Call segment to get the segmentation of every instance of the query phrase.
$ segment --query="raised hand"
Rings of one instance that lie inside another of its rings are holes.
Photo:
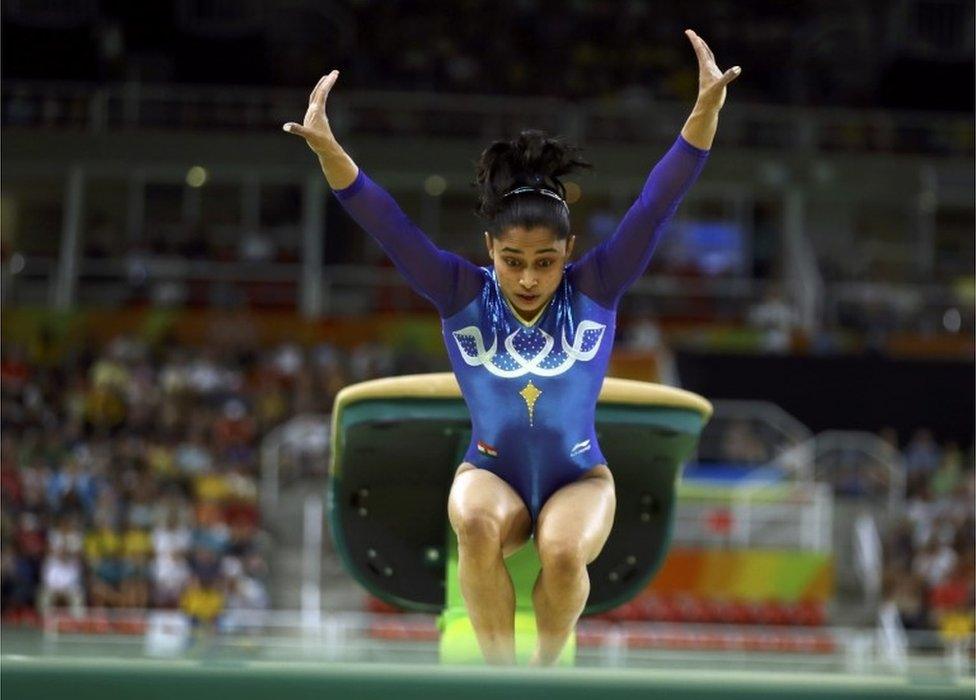
[[[742,68],[735,66],[723,73],[717,66],[713,53],[703,39],[693,31],[688,29],[684,32],[689,39],[697,55],[699,66],[699,84],[698,105],[718,110],[724,103],[726,95],[726,86],[739,76]]]
[[[291,121],[283,125],[284,131],[303,137],[312,151],[321,156],[325,156],[340,150],[337,142],[332,132],[325,112],[326,102],[329,92],[336,82],[340,73],[334,69],[331,73],[322,77],[310,94],[308,107],[302,125]]]

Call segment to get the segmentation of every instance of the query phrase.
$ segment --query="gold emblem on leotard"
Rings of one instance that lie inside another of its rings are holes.
[[[529,417],[529,423],[531,427],[533,424],[534,406],[538,398],[543,392],[533,385],[531,379],[524,388],[519,393],[525,401],[527,406]]]

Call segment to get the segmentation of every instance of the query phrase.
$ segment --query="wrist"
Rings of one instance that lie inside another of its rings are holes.
[[[324,167],[334,164],[339,161],[344,160],[347,156],[343,149],[336,143],[315,151],[321,165]]]
[[[693,107],[692,116],[709,117],[713,117],[718,115],[721,109],[721,104],[713,100],[707,98],[703,98],[700,96]]]

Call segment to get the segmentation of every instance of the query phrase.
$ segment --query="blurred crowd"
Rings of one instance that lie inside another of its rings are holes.
[[[38,347],[4,343],[0,365],[0,524],[2,620],[37,621],[55,607],[77,617],[94,608],[181,610],[190,618],[209,625],[233,620],[236,613],[267,610],[274,543],[258,504],[258,452],[267,433],[296,415],[329,413],[336,393],[350,383],[377,377],[435,370],[421,356],[368,342],[346,352],[329,343],[307,346],[291,343],[262,348],[242,325],[212,328],[215,342],[197,348],[166,339],[152,343],[123,334],[104,345],[88,343],[55,359]],[[971,629],[974,606],[974,457],[952,442],[939,443],[929,429],[917,429],[903,445],[890,427],[878,435],[904,470],[907,498],[903,517],[880,533],[884,543],[884,595],[896,604],[906,628]],[[701,442],[700,458],[759,468],[782,447],[748,420],[735,419],[717,423]],[[827,466],[838,497],[871,498],[887,494],[892,479],[862,464],[855,469],[842,460]],[[652,346],[660,340],[647,328],[630,336]]]
[[[640,0],[522,0],[506,3],[465,0],[453,4],[449,14],[422,0],[354,0],[323,5],[306,0],[279,12],[267,3],[234,4],[219,8],[167,3],[136,11],[125,5],[103,4],[99,7],[73,3],[39,9],[21,2],[3,14],[9,46],[4,74],[26,79],[60,79],[114,82],[137,79],[146,82],[302,85],[334,67],[342,70],[348,85],[363,88],[593,98],[614,95],[634,99],[695,99],[698,63],[682,31],[690,26],[708,41],[722,66],[742,64],[749,78],[735,87],[740,98],[770,102],[964,110],[973,92],[945,87],[971,83],[971,48],[958,31],[940,33],[897,6],[716,0],[692,5],[663,7]],[[931,64],[914,46],[928,42],[938,45],[941,81],[920,81]],[[971,24],[963,5],[948,5],[936,25]],[[57,38],[40,57],[29,48],[50,38],[55,30]],[[890,31],[872,31],[880,20]],[[174,38],[162,45],[158,36]]]
[[[976,612],[976,519],[975,515],[976,484],[971,453],[967,458],[955,443],[938,444],[928,429],[917,430],[903,452],[907,473],[907,502],[903,515],[884,536],[884,593],[887,600],[894,603],[906,629],[924,629],[937,628],[949,635],[972,634]]]
[[[4,343],[0,371],[2,437],[0,444],[2,567],[2,614],[5,621],[34,621],[54,607],[67,607],[75,617],[92,608],[180,609],[196,621],[211,623],[239,612],[269,607],[269,566],[273,542],[262,521],[257,486],[259,448],[264,434],[297,413],[328,413],[335,394],[352,378],[361,379],[392,373],[397,367],[393,353],[368,344],[349,358],[325,344],[307,351],[293,344],[262,351],[248,345],[194,348],[167,343],[152,345],[123,334],[101,348],[89,345],[57,362],[46,362],[21,346]]]
[[[236,373],[180,352],[154,357],[144,344],[120,337],[101,351],[82,352],[63,366],[34,365],[19,347],[4,347],[2,367],[2,460],[3,616],[28,617],[65,604],[78,616],[86,608],[176,608],[196,611],[205,597],[212,601],[206,615],[212,618],[213,608],[266,606],[267,538],[262,532],[255,480],[257,422],[246,408]]]

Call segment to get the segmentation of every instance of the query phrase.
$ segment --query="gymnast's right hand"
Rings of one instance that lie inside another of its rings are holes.
[[[331,89],[336,82],[340,73],[334,69],[330,74],[323,76],[318,82],[310,95],[308,108],[305,114],[303,124],[289,122],[283,125],[283,130],[290,133],[303,137],[312,151],[321,156],[327,156],[340,148],[331,130],[325,111],[326,100]]]

